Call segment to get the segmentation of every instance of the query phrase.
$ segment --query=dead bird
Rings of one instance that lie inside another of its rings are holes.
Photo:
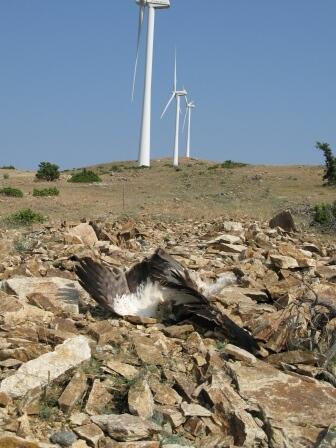
[[[159,248],[153,255],[136,264],[126,272],[116,267],[109,268],[87,257],[79,260],[76,271],[80,284],[102,308],[121,316],[159,317],[163,320],[171,319],[179,322],[187,319],[207,329],[213,329],[217,327],[224,333],[226,337],[239,346],[255,354],[259,349],[257,342],[249,332],[239,326],[231,319],[215,307],[210,298],[224,287],[237,282],[237,278],[233,272],[224,273],[216,282],[209,284],[204,282],[194,273],[185,268],[165,251]]]

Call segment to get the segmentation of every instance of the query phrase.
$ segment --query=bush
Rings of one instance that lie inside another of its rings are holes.
[[[11,197],[23,197],[23,193],[21,190],[14,188],[8,187],[4,187],[6,188],[0,189],[0,194]]]
[[[12,165],[5,166],[5,165],[1,167],[0,168],[1,169],[15,170],[15,167]]]
[[[59,167],[58,165],[49,163],[50,162],[42,162],[39,164],[39,168],[36,174],[36,178],[40,180],[53,181],[59,179],[60,176]]]
[[[34,210],[28,209],[22,209],[12,214],[5,218],[5,222],[8,224],[13,225],[27,225],[35,223],[41,223],[45,221],[45,218],[39,213],[32,211]]]
[[[320,150],[324,153],[325,161],[325,169],[323,178],[325,182],[326,185],[336,185],[336,157],[333,155],[332,150],[329,144],[324,142],[316,142],[316,143],[315,147]]]
[[[6,180],[8,180],[10,176],[9,175],[8,173],[7,173],[3,175],[3,179]]]
[[[224,163],[209,166],[208,169],[208,170],[212,170],[220,168],[224,168],[229,169],[238,168],[247,166],[247,163],[235,162],[231,160],[227,160],[223,162]]]
[[[36,189],[33,190],[33,196],[36,197],[44,197],[53,196],[57,196],[59,195],[59,191],[55,186],[54,188]]]
[[[327,229],[336,229],[336,201],[332,204],[325,203],[317,204],[314,208],[314,222],[318,224]]]
[[[68,181],[68,182],[79,183],[84,183],[101,182],[102,180],[94,171],[90,170],[88,170],[84,168],[82,171],[74,174],[72,176]]]

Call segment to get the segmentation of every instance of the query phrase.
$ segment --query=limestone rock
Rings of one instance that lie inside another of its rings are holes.
[[[87,338],[83,336],[78,336],[64,342],[64,343],[56,347],[55,352],[47,353],[33,360],[29,361],[21,366],[14,375],[6,378],[1,382],[0,391],[4,392],[13,398],[23,397],[27,392],[35,388],[43,387],[70,369],[77,366],[84,361],[90,359],[91,355],[91,350]]]
[[[70,412],[80,399],[86,391],[87,383],[87,379],[85,374],[81,372],[76,372],[69,383],[64,390],[58,401],[59,406],[62,411],[66,413]]]
[[[249,364],[253,364],[257,362],[257,358],[253,355],[245,350],[239,347],[235,346],[231,344],[227,344],[223,350],[223,352],[236,360],[244,361],[245,362]]]
[[[72,244],[76,244],[76,237],[79,244],[81,243],[86,245],[89,246],[94,246],[98,241],[98,239],[94,230],[89,224],[85,223],[82,223],[74,227],[68,232],[67,237],[69,242],[69,238],[74,238],[71,242]]]
[[[89,415],[93,415],[103,411],[106,406],[110,403],[112,399],[112,395],[108,392],[104,384],[100,380],[96,379],[93,384],[87,403],[85,409]]]
[[[190,416],[209,417],[212,415],[211,411],[210,411],[202,406],[194,403],[189,404],[185,402],[181,403],[181,408],[183,412],[186,417]]]
[[[103,439],[104,435],[103,431],[96,424],[90,423],[89,424],[82,426],[74,428],[74,432],[81,438],[88,442],[90,446],[97,447],[98,447],[99,441]]]
[[[148,384],[145,379],[140,379],[130,387],[128,394],[128,402],[129,410],[131,414],[139,416],[145,419],[152,417],[154,412],[154,402],[152,394]]]
[[[115,415],[109,414],[111,415],[100,415],[90,417],[92,421],[105,431],[107,431],[110,437],[118,441],[127,442],[142,440],[160,432],[162,428],[153,422],[144,420],[139,417],[128,414]]]
[[[289,446],[300,448],[313,447],[322,431],[335,422],[336,396],[336,389],[332,387],[304,377],[288,375],[263,362],[259,362],[255,365],[244,366],[237,363],[229,364],[235,378],[240,396],[252,405],[257,402],[263,419],[267,423],[271,446],[282,448]]]
[[[290,269],[297,268],[300,266],[299,265],[296,259],[292,257],[274,254],[270,256],[270,257],[275,266],[281,269]]]

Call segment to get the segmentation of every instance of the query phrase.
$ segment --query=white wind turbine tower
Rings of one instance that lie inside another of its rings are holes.
[[[170,8],[170,0],[136,0],[136,3],[140,6],[136,57],[133,82],[132,95],[132,101],[134,97],[135,84],[138,61],[140,40],[146,6],[148,10],[147,47],[146,54],[146,65],[145,72],[144,91],[141,126],[139,150],[139,156],[138,160],[139,166],[150,166],[150,150],[151,128],[151,100],[152,78],[153,57],[154,39],[155,11],[157,9]]]
[[[186,104],[186,111],[184,119],[183,128],[184,129],[186,121],[187,116],[188,116],[188,120],[187,137],[187,142],[186,157],[189,158],[190,158],[190,152],[191,132],[191,119],[192,109],[194,109],[196,107],[193,101],[188,102],[187,96],[186,98],[185,96]]]
[[[178,159],[179,151],[179,136],[180,124],[179,126],[180,118],[180,98],[186,96],[187,94],[186,90],[183,87],[183,90],[177,90],[177,71],[176,56],[176,52],[175,55],[174,78],[174,82],[172,95],[169,100],[161,116],[161,120],[174,98],[176,98],[176,115],[175,136],[174,153],[173,160],[173,164],[176,168],[179,163]]]

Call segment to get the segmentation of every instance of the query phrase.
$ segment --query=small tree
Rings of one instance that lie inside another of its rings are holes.
[[[58,165],[47,162],[42,162],[39,164],[39,168],[36,174],[36,178],[40,180],[53,181],[59,179],[60,176],[59,167]]]
[[[316,143],[315,147],[320,150],[324,153],[325,161],[325,170],[323,178],[325,180],[325,184],[328,185],[336,185],[336,158],[333,154],[332,150],[329,144],[325,142],[316,142]]]

